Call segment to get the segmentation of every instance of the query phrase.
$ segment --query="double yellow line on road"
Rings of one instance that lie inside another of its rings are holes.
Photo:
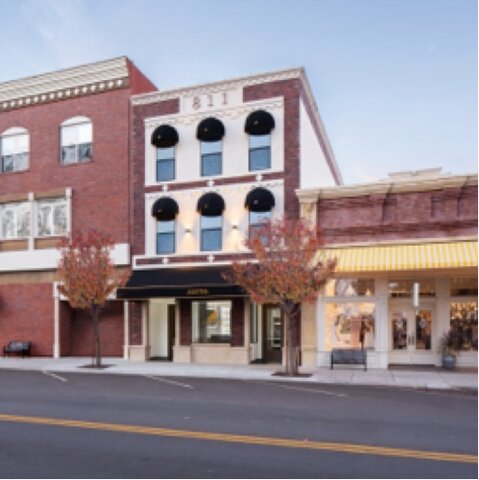
[[[155,427],[83,421],[66,419],[0,414],[0,422],[10,422],[75,428],[146,435],[192,439],[268,446],[328,451],[346,453],[374,455],[449,462],[468,463],[476,464],[479,458],[475,455],[396,448],[356,444],[314,441],[244,435],[227,434],[223,433],[193,431]]]

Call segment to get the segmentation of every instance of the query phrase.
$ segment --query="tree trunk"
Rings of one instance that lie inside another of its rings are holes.
[[[293,342],[293,320],[294,316],[290,309],[284,309],[285,319],[286,343],[285,341],[286,349],[286,372],[285,372],[287,376],[295,376],[298,372],[298,368],[296,355],[295,348]]]
[[[99,324],[99,317],[100,311],[97,305],[92,308],[92,315],[94,334],[94,343],[95,361],[95,365],[97,368],[101,367],[100,341]]]

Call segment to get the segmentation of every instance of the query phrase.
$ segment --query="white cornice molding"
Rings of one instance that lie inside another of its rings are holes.
[[[75,67],[6,82],[0,84],[0,112],[55,101],[112,90],[128,86],[128,68],[126,56],[113,59]]]
[[[142,105],[161,102],[167,100],[174,99],[183,96],[188,96],[215,93],[234,89],[252,85],[296,78],[300,78],[304,71],[303,67],[295,67],[295,68],[263,73],[251,76],[246,76],[209,83],[205,83],[164,91],[154,92],[132,96],[131,101],[133,105]]]
[[[431,178],[424,178],[414,177],[397,181],[387,180],[373,183],[353,185],[329,187],[314,189],[310,189],[296,190],[296,194],[299,200],[304,201],[315,196],[319,199],[335,199],[347,197],[356,197],[368,195],[413,192],[436,190],[448,188],[459,188],[476,185],[478,184],[478,174],[468,174],[466,175],[442,175]]]
[[[328,244],[321,247],[321,250],[329,250],[362,247],[382,247],[400,245],[416,245],[458,242],[477,242],[478,238],[477,236],[459,236],[455,237],[435,237],[413,238],[393,240],[386,240],[363,242],[356,242],[342,243]]]

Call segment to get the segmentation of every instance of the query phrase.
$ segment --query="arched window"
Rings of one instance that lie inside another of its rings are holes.
[[[271,114],[263,110],[257,110],[248,115],[245,124],[245,132],[249,134],[249,171],[264,170],[271,168],[271,132],[275,126],[274,119]]]
[[[174,127],[164,124],[166,125],[161,125],[155,129],[152,135],[151,140],[152,145],[156,146],[157,151],[156,160],[156,179],[158,182],[163,181],[170,181],[175,179],[175,147],[178,142],[179,138],[177,131]]]
[[[199,200],[197,206],[197,211],[201,214],[200,223],[201,232],[200,243],[200,251],[220,251],[222,248],[222,216],[225,206],[223,198],[218,193],[210,192],[203,195]]]
[[[9,172],[22,171],[27,169],[29,164],[29,135],[27,129],[20,127],[13,127],[3,132],[0,136],[0,153],[1,157],[0,172]]]
[[[272,209],[275,205],[275,200],[273,194],[268,190],[261,187],[257,187],[249,192],[245,201],[245,206],[249,211],[249,234],[250,238],[259,230],[262,228],[265,223],[271,220]]]
[[[201,121],[197,128],[197,137],[200,142],[201,162],[201,175],[205,176],[222,175],[222,139],[225,133],[224,125],[221,121],[213,117],[209,117]]]
[[[154,203],[152,210],[152,215],[157,219],[156,240],[156,254],[171,254],[175,252],[176,248],[176,216],[178,213],[179,209],[176,201],[169,197],[162,197]]]
[[[80,116],[76,116],[64,121],[61,125],[61,163],[67,165],[92,160],[92,125],[91,121],[88,117]]]

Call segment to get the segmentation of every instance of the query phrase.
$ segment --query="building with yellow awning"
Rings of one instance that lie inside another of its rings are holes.
[[[440,339],[449,329],[453,332],[458,350],[457,365],[464,367],[477,367],[477,279],[478,257],[477,228],[477,175],[445,175],[439,169],[393,174],[386,180],[369,184],[297,191],[303,217],[320,226],[325,244],[318,257],[336,258],[337,264],[335,277],[320,295],[315,306],[303,306],[302,327],[303,364],[329,366],[331,350],[337,348],[366,349],[369,367],[386,368],[392,365],[441,365]]]

